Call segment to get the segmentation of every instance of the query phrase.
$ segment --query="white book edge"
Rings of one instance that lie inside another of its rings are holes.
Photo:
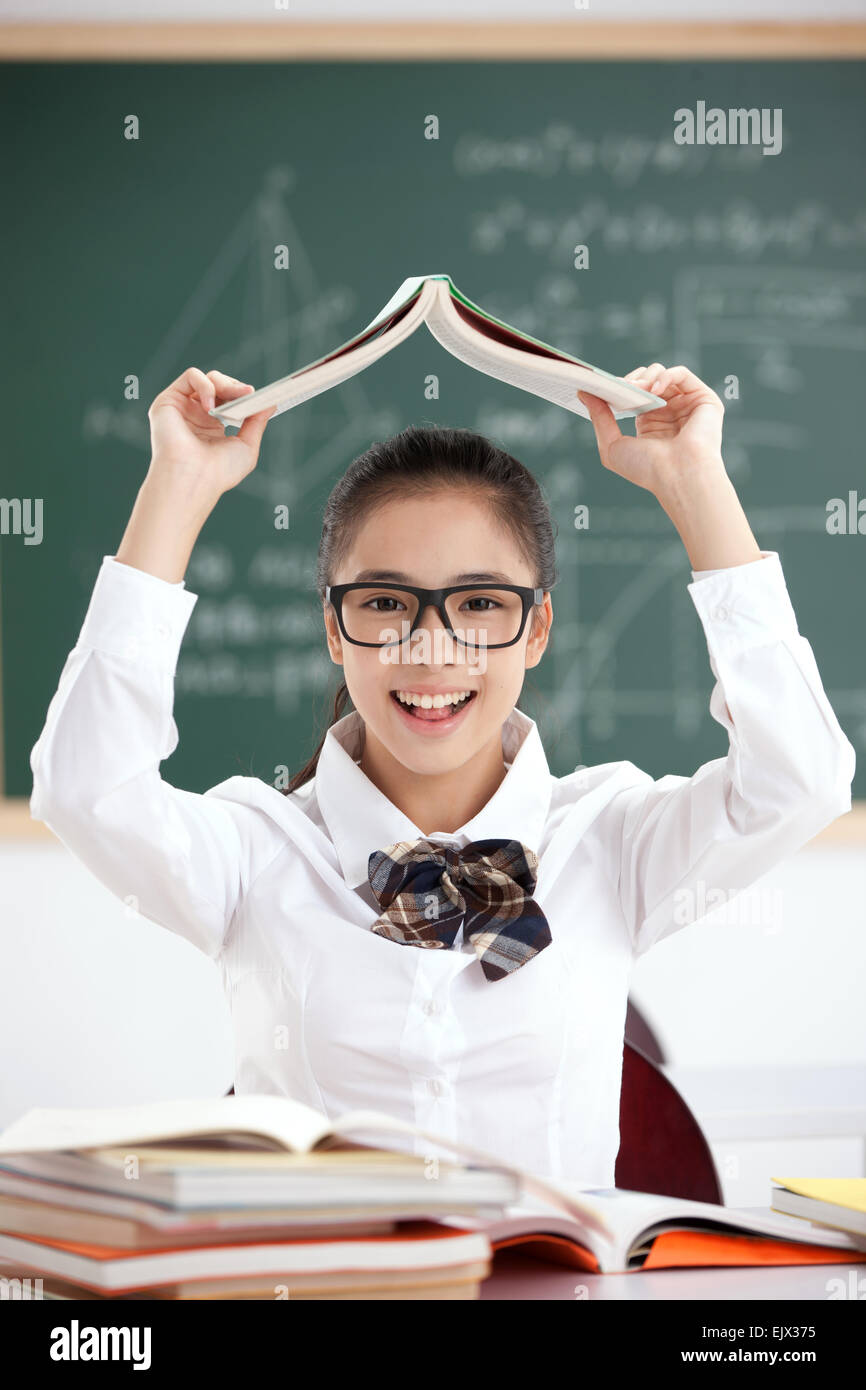
[[[862,1239],[866,1249],[866,1214],[854,1207],[848,1207],[821,1199],[809,1197],[784,1187],[774,1186],[772,1190],[772,1207],[779,1212],[813,1224],[818,1230],[828,1229],[845,1231]]]
[[[446,350],[475,370],[547,400],[587,419],[590,412],[577,396],[577,389],[604,396],[617,418],[631,417],[665,402],[638,387],[573,358],[537,358],[523,350],[483,338],[465,322],[455,308],[454,302],[442,281],[436,281],[436,298],[425,316],[426,327]],[[649,402],[638,409],[635,405],[635,393]],[[535,363],[543,363],[543,370],[533,371]]]
[[[43,1212],[59,1212],[61,1220],[70,1217],[86,1222],[90,1218],[144,1228],[155,1235],[209,1234],[216,1243],[222,1234],[230,1235],[247,1228],[283,1232],[285,1228],[314,1235],[323,1228],[346,1225],[350,1226],[418,1219],[433,1219],[429,1204],[340,1207],[305,1208],[297,1213],[283,1207],[167,1208],[147,1199],[107,1193],[102,1190],[79,1188],[51,1192],[44,1184],[25,1179],[9,1181],[5,1174],[0,1183],[0,1231],[23,1236],[28,1233],[8,1231],[4,1223],[7,1211],[36,1208]]]
[[[135,1195],[145,1201],[196,1213],[228,1206],[243,1208],[253,1217],[258,1206],[281,1207],[301,1214],[309,1207],[330,1207],[335,1213],[361,1203],[376,1211],[393,1203],[426,1204],[430,1210],[465,1209],[467,1205],[504,1211],[521,1197],[522,1183],[520,1176],[503,1168],[470,1169],[453,1165],[440,1168],[437,1182],[431,1183],[425,1173],[375,1175],[365,1164],[361,1172],[347,1170],[318,1173],[314,1170],[268,1173],[258,1168],[228,1173],[184,1168],[150,1172],[146,1153],[137,1150],[142,1165],[135,1182]],[[6,1157],[0,1166],[0,1195],[15,1178],[43,1184],[66,1184],[66,1188],[129,1200],[130,1183],[123,1167],[101,1161],[107,1149],[88,1151],[34,1152]]]
[[[410,336],[423,321],[427,307],[435,296],[434,282],[428,282],[401,319],[370,341],[353,347],[369,330],[370,326],[345,343],[306,366],[253,392],[211,409],[208,413],[226,424],[241,425],[247,416],[276,405],[279,414],[338,385],[367,368]],[[388,317],[380,311],[374,323]]]

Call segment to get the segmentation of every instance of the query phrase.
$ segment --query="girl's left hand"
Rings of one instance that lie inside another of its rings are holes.
[[[724,468],[721,455],[721,440],[724,406],[718,395],[684,365],[666,368],[658,362],[648,366],[635,369],[624,378],[665,399],[668,405],[635,418],[636,436],[623,435],[609,405],[599,398],[582,391],[577,394],[589,410],[603,466],[632,482],[657,494],[674,482],[681,482],[683,472],[709,466]]]

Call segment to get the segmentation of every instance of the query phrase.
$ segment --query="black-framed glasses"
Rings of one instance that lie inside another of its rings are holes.
[[[355,582],[326,586],[325,597],[334,607],[341,632],[354,645],[381,647],[404,643],[412,636],[428,606],[435,608],[446,631],[456,641],[467,647],[499,648],[513,645],[521,638],[530,609],[543,601],[544,589],[507,584],[463,584],[437,589],[387,583]]]

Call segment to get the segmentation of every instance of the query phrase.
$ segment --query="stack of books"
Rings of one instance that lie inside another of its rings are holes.
[[[866,1263],[866,1179],[816,1180],[774,1179],[772,1210],[738,1209],[681,1198],[540,1178],[465,1143],[456,1143],[378,1112],[356,1111],[332,1120],[287,1097],[254,1095],[172,1101],[126,1108],[31,1110],[0,1134],[0,1276],[41,1280],[41,1297],[76,1299],[476,1299],[496,1252],[507,1250],[595,1273],[690,1267]],[[442,1147],[466,1161],[443,1160]],[[386,1135],[403,1149],[376,1143]]]
[[[482,1230],[460,1228],[461,1214],[474,1223],[500,1214],[519,1195],[520,1181],[508,1171],[456,1163],[349,1142],[332,1132],[323,1117],[283,1097],[249,1096],[98,1110],[32,1110],[3,1133],[0,1149],[0,1276],[39,1279],[43,1299],[474,1299],[490,1269],[491,1245]]]

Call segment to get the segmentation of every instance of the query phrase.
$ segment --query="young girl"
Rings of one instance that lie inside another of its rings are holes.
[[[77,646],[69,656],[33,756],[33,810],[110,890],[217,960],[231,1004],[236,1041],[235,1091],[287,1094],[333,1117],[351,1108],[374,1108],[547,1175],[604,1187],[614,1185],[625,1014],[631,963],[662,939],[747,886],[848,809],[855,756],[828,703],[809,643],[799,634],[777,554],[760,550],[721,461],[721,400],[686,368],[652,364],[629,375],[669,403],[623,436],[607,404],[587,395],[602,464],[655,496],[682,538],[692,569],[691,596],[706,635],[715,682],[709,712],[729,732],[729,753],[686,776],[653,779],[626,760],[552,776],[535,722],[517,707],[525,670],[542,661],[553,621],[554,547],[550,516],[537,481],[518,461],[469,430],[412,429],[367,450],[337,483],[326,507],[317,578],[330,656],[344,671],[332,722],[316,753],[285,793],[253,777],[234,776],[201,796],[170,786],[158,769],[177,744],[172,688],[178,650],[196,599],[182,581],[197,535],[220,496],[253,470],[270,411],[252,416],[232,438],[207,410],[252,388],[222,374],[189,368],[150,407],[153,457],[117,554],[104,559]],[[430,1154],[430,1142],[406,1138],[404,1148]]]

